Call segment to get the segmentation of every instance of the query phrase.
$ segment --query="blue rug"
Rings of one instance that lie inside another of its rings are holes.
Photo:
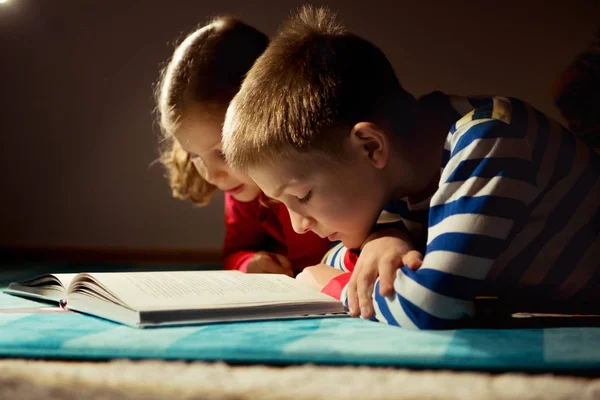
[[[600,328],[569,328],[500,330],[412,331],[358,319],[319,319],[249,322],[139,330],[96,318],[74,313],[62,312],[52,306],[0,293],[0,357],[20,357],[87,360],[104,360],[120,358],[145,359],[150,358],[211,361],[222,360],[233,363],[292,364],[301,363],[334,364],[488,370],[553,371],[574,371],[600,368]]]

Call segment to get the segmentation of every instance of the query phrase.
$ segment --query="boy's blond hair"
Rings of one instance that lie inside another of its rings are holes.
[[[206,25],[192,32],[177,47],[167,65],[161,72],[155,91],[157,119],[161,129],[161,139],[159,149],[160,161],[166,170],[166,174],[174,197],[184,200],[189,200],[199,207],[209,203],[216,188],[205,180],[197,171],[190,159],[190,155],[181,147],[174,134],[186,112],[193,108],[207,112],[222,113],[239,89],[245,75],[254,62],[267,47],[269,40],[267,36],[254,28],[230,16],[221,16],[213,19]]]
[[[255,63],[228,109],[223,132],[223,148],[228,162],[232,167],[245,170],[253,166],[276,161],[299,152],[317,151],[330,155],[341,154],[343,140],[355,124],[362,121],[385,121],[391,124],[397,122],[395,131],[410,130],[414,98],[401,87],[388,60],[377,47],[365,40],[346,31],[345,27],[336,20],[336,15],[327,9],[303,6],[297,14],[288,20],[263,54]]]

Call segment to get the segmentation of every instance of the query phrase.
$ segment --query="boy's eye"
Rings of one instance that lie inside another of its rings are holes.
[[[303,204],[307,203],[310,199],[312,196],[312,190],[310,190],[304,197],[300,198],[298,198],[298,201]]]

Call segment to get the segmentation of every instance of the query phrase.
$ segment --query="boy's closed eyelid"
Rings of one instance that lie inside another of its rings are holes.
[[[288,189],[282,192],[281,195],[285,195],[297,198],[301,198],[305,196],[310,190],[309,188],[288,187]]]
[[[311,188],[303,197],[299,197],[297,198],[299,203],[305,204],[311,199],[313,192],[313,191]]]

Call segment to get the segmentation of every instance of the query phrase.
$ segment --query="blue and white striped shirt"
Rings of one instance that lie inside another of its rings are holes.
[[[417,272],[404,267],[399,269],[394,283],[395,295],[388,298],[379,295],[379,280],[373,293],[375,317],[379,321],[408,328],[435,329],[454,327],[458,321],[474,316],[474,298],[479,295],[508,296],[515,293],[526,293],[539,299],[585,301],[600,305],[600,157],[560,125],[529,105],[516,99],[501,97],[476,98],[450,97],[450,103],[463,117],[452,126],[445,143],[445,153],[438,190],[425,204],[412,205],[402,201],[395,202],[386,210],[401,215],[407,228],[413,235],[426,230],[426,250],[422,266]],[[347,285],[342,292],[341,300],[347,305]]]

